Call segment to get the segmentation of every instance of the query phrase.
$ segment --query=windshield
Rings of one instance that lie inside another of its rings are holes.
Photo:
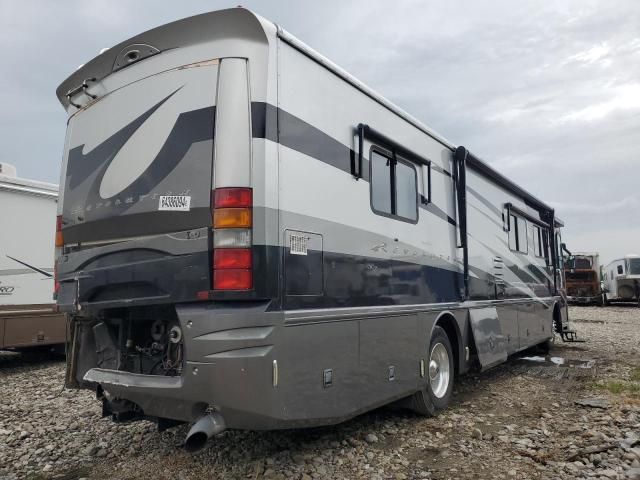
[[[632,275],[640,275],[640,258],[635,258],[637,259],[630,259],[628,260],[629,264],[628,273]]]
[[[591,261],[589,258],[583,257],[576,257],[574,260],[574,267],[572,268],[579,269],[590,269],[592,268]]]

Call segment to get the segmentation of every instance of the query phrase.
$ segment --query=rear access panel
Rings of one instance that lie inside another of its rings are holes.
[[[287,296],[320,296],[324,294],[323,277],[323,242],[322,235],[313,233],[290,230],[285,230],[284,247],[285,282],[285,292]]]

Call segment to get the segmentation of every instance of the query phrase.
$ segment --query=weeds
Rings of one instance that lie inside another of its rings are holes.
[[[634,396],[640,396],[640,383],[630,382],[616,380],[613,380],[602,383],[593,383],[594,388],[607,391],[613,394],[619,394],[628,393]]]

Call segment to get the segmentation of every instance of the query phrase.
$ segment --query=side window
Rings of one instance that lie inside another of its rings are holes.
[[[391,154],[386,154],[376,149],[371,149],[371,204],[374,211],[379,214],[391,216],[405,221],[416,222],[418,218],[418,206],[417,173],[413,165],[397,158]]]
[[[619,274],[623,274],[623,267],[622,265],[618,265],[617,268],[617,273]]]
[[[396,210],[396,214],[401,217],[413,220],[417,220],[417,175],[414,167],[402,161],[396,163],[395,177],[396,183],[396,202],[397,206]]]
[[[391,159],[381,154],[376,151],[372,151],[371,158],[371,200],[373,209],[382,213],[392,214],[391,203]]]
[[[509,216],[509,248],[513,250],[518,250],[517,233],[517,217],[511,213]]]
[[[539,257],[543,257],[542,232],[541,228],[536,225],[532,225],[533,249],[535,256]]]
[[[528,251],[527,225],[526,220],[522,219],[523,218],[518,218],[518,224],[517,222],[518,230],[518,251],[522,253],[527,253]]]
[[[510,213],[509,218],[509,248],[522,253],[528,253],[527,227],[526,220]]]

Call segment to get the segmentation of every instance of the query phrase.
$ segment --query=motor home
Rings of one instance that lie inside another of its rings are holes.
[[[603,300],[600,283],[600,270],[599,257],[598,253],[592,252],[575,252],[566,259],[564,267],[567,297],[569,303],[580,304],[602,304]]]
[[[0,349],[31,349],[35,347],[55,347],[63,351],[65,339],[65,316],[54,311],[53,293],[54,287],[53,269],[54,263],[54,252],[51,246],[54,239],[58,189],[56,185],[18,178],[15,166],[0,162]]]
[[[640,255],[629,254],[608,264],[603,271],[604,295],[605,302],[612,301],[635,301],[640,303]]]
[[[561,293],[560,223],[552,208],[487,165],[465,147],[455,145],[398,108],[278,26],[241,7],[200,15],[161,26],[118,44],[85,64],[62,83],[56,92],[69,117],[61,180],[62,201],[59,207],[58,306],[70,315],[72,327],[67,385],[97,390],[106,414],[115,420],[153,418],[161,429],[179,422],[194,422],[185,445],[194,451],[223,428],[266,429],[332,424],[399,399],[420,413],[433,415],[448,406],[454,378],[475,365],[489,369],[515,352],[550,341],[555,331],[567,329],[566,309]]]

